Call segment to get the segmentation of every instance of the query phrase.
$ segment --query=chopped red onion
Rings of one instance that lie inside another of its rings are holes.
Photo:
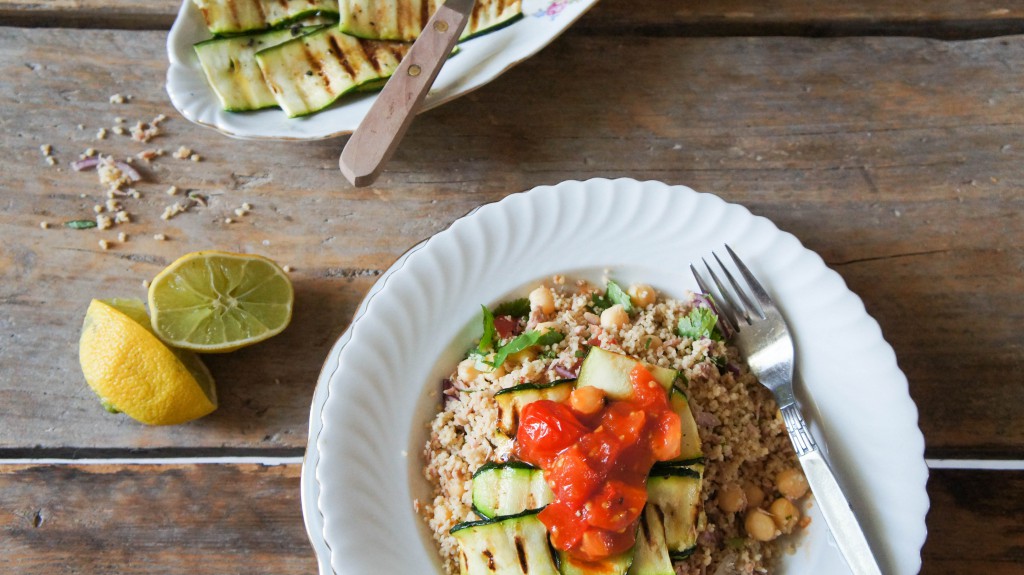
[[[569,379],[573,379],[577,377],[576,373],[563,366],[559,364],[555,364],[552,369],[559,375],[565,378]]]
[[[123,173],[128,176],[131,181],[136,182],[142,180],[141,176],[137,170],[136,170],[130,165],[125,162],[121,161],[114,161],[115,166]]]
[[[71,167],[76,171],[82,171],[97,166],[100,161],[98,157],[89,157],[71,163]]]

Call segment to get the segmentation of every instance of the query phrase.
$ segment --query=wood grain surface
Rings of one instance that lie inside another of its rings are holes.
[[[310,403],[321,364],[372,283],[402,252],[479,205],[539,185],[593,177],[628,177],[688,185],[744,205],[795,235],[839,273],[879,323],[909,381],[930,458],[1024,459],[1024,337],[1024,192],[1024,6],[993,0],[884,1],[726,0],[602,1],[558,41],[491,84],[419,117],[375,186],[355,190],[339,174],[336,159],[346,139],[307,143],[241,142],[191,124],[171,107],[164,89],[166,33],[181,3],[174,0],[0,0],[0,212],[0,492],[0,571],[20,574],[299,574],[318,569],[302,525],[298,465],[239,465],[229,456],[299,456],[305,447]],[[82,378],[76,351],[82,317],[91,297],[145,297],[144,282],[185,252],[212,247],[267,255],[291,267],[297,302],[293,323],[283,335],[249,349],[205,359],[218,381],[221,408],[204,419],[174,428],[146,427],[104,412]],[[1022,566],[1024,472],[933,468],[928,486],[931,503],[922,572],[927,575],[1017,574]],[[148,148],[166,151],[150,164],[139,161],[141,198],[123,200],[133,222],[106,231],[66,229],[63,222],[94,217],[93,206],[107,200],[95,172],[74,172],[69,165],[89,148],[124,159]],[[143,145],[113,130],[162,115],[163,134]],[[166,222],[159,214],[189,192],[206,202]],[[38,462],[46,457],[100,459],[100,464]],[[201,156],[198,163],[171,157],[183,145]],[[122,464],[144,456],[170,457],[168,464]],[[216,463],[174,463],[179,456],[203,456]],[[41,145],[50,145],[57,165],[48,166]],[[245,202],[253,206],[248,216],[233,214]],[[126,104],[111,104],[114,94],[131,96]]]
[[[571,179],[626,176],[684,184],[743,204],[793,233],[842,275],[881,324],[909,378],[931,457],[1019,456],[1024,445],[1024,391],[1007,374],[1019,373],[1024,362],[1019,295],[1024,289],[1024,238],[1021,149],[1023,38],[1017,37],[952,43],[911,38],[798,39],[764,38],[709,39],[641,38],[628,44],[596,36],[564,39],[483,89],[419,118],[376,187],[356,190],[343,183],[334,161],[343,140],[309,143],[258,143],[233,141],[179,119],[162,90],[164,33],[0,28],[0,96],[3,107],[0,226],[0,318],[7,333],[0,359],[10,374],[0,382],[0,410],[6,423],[0,449],[208,448],[212,447],[301,449],[309,404],[320,364],[374,278],[407,248],[441,229],[473,207],[531,187]],[[103,412],[81,379],[75,350],[79,324],[90,297],[144,296],[142,282],[182,253],[210,246],[263,253],[293,267],[298,300],[293,326],[282,336],[252,349],[208,360],[221,385],[222,407],[210,418],[177,428],[145,428]],[[130,205],[136,221],[110,232],[40,229],[39,223],[90,217],[93,204],[105,199],[94,174],[69,170],[69,163],[88,147],[123,157],[146,147],[119,135],[96,141],[96,129],[115,126],[114,117],[148,120],[161,112],[173,117],[150,146],[172,150],[187,144],[204,158],[197,163],[164,157],[145,167],[144,197]],[[165,222],[158,217],[165,205],[180,199],[163,193],[171,184],[209,196],[209,205]],[[130,241],[103,252],[96,243],[128,231]],[[52,143],[59,166],[47,167],[38,146]],[[245,201],[255,209],[236,223],[223,223]],[[109,104],[114,93],[133,95],[129,105]]]
[[[196,575],[314,573],[316,568],[303,525],[299,497],[299,465],[270,466],[222,464],[218,465],[0,465],[0,530],[5,558],[18,566],[18,573],[55,575],[80,573],[95,575],[166,574],[190,573]],[[934,511],[928,517],[929,538],[923,550],[923,575],[1011,575],[1019,572],[1019,545],[1023,532],[1018,519],[1024,511],[1024,472],[985,472],[939,469],[932,473],[928,488]]]
[[[838,4],[822,0],[774,0],[770,2],[755,0],[724,0],[713,2],[694,0],[661,0],[657,2],[636,2],[632,0],[602,0],[579,24],[574,31],[615,35],[706,36],[785,35],[789,36],[910,35],[944,38],[971,38],[1024,33],[1024,8],[1017,3],[994,0],[913,0],[902,2],[883,0],[855,0]],[[23,26],[152,29],[168,29],[182,3],[175,0],[120,0],[114,4],[107,0],[0,0],[0,24]]]

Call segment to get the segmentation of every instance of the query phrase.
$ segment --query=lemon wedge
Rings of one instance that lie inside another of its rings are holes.
[[[86,313],[79,345],[80,364],[87,382],[100,398],[103,405],[110,411],[120,411],[143,423],[153,425],[169,425],[182,423],[207,415],[216,409],[217,401],[213,378],[199,358],[193,353],[169,348],[153,333],[142,300],[92,300]]]

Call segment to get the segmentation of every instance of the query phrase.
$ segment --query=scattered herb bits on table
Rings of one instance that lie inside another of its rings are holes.
[[[704,574],[728,565],[740,572],[771,573],[778,556],[797,542],[793,535],[805,527],[808,490],[774,401],[719,333],[713,301],[700,293],[672,300],[646,285],[621,286],[610,280],[603,287],[557,276],[525,297],[482,310],[482,336],[442,385],[443,402],[424,450],[426,477],[434,489],[433,500],[414,502],[433,533],[448,572],[466,575],[535,573],[638,575]]]
[[[338,0],[192,0],[202,13],[208,29],[215,37],[196,44],[194,49],[209,83],[226,111],[241,112],[279,107],[290,117],[306,116],[326,108],[346,94],[379,89],[393,73],[429,18],[443,2],[404,0],[381,2]],[[461,40],[490,32],[522,18],[521,0],[479,0]]]

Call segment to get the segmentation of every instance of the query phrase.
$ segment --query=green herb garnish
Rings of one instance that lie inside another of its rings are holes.
[[[629,296],[618,284],[613,281],[609,280],[606,286],[606,294],[609,301],[613,304],[617,304],[621,305],[628,315],[634,313],[634,307]]]
[[[97,223],[93,220],[73,220],[64,223],[64,226],[74,229],[88,229],[97,227]]]
[[[686,316],[679,319],[677,327],[677,333],[681,336],[696,340],[702,337],[706,337],[717,340],[723,339],[716,326],[718,318],[708,307],[695,307]]]
[[[612,306],[612,304],[608,297],[604,295],[593,294],[589,308],[590,311],[596,314],[599,314],[606,309]]]
[[[562,341],[564,335],[560,332],[553,330],[548,330],[543,332],[531,330],[524,333],[514,338],[506,344],[501,346],[496,352],[493,361],[487,363],[494,367],[498,367],[502,365],[509,355],[519,352],[534,345],[549,345]]]
[[[478,345],[477,350],[481,355],[485,355],[487,351],[493,348],[495,343],[496,333],[494,322],[494,317],[490,310],[485,306],[481,305],[483,313],[483,333]]]
[[[493,316],[509,316],[517,318],[524,318],[529,316],[531,311],[529,298],[520,298],[514,300],[503,302],[496,307],[493,312]]]

